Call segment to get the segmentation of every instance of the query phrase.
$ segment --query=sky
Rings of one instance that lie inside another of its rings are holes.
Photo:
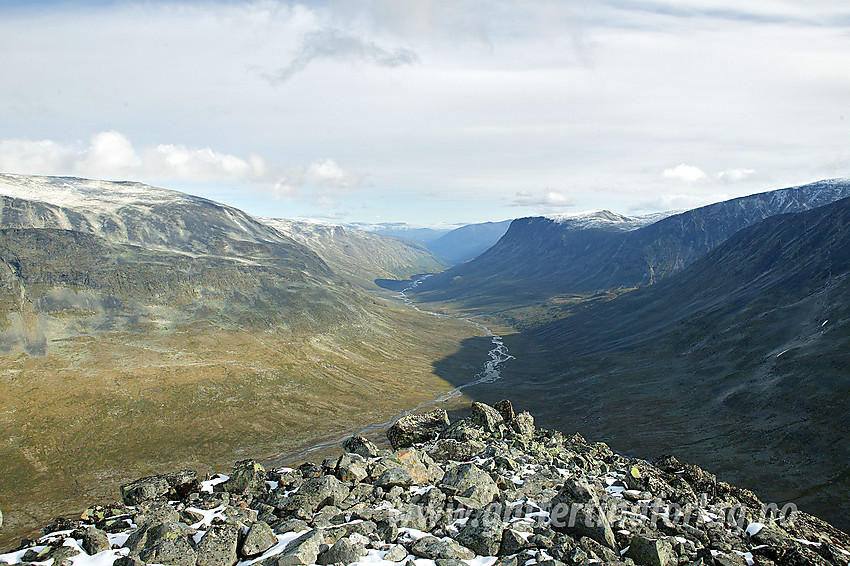
[[[262,216],[305,217],[344,222],[403,222],[420,226],[438,226],[603,208],[629,215],[684,208],[826,178],[850,176],[850,4],[843,0],[469,0],[175,1],[0,1],[0,172],[139,181],[208,197]]]

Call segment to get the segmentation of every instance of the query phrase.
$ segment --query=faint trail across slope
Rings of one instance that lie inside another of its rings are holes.
[[[461,316],[454,317],[450,315],[423,310],[410,300],[406,293],[416,287],[431,275],[429,274],[412,281],[410,285],[399,292],[396,297],[412,308],[422,313],[440,318],[457,318],[476,326],[485,332],[491,339],[493,346],[488,353],[489,359],[484,363],[480,372],[469,382],[448,390],[437,393],[434,399],[420,404],[412,409],[400,412],[389,421],[367,425],[353,432],[330,442],[326,442],[283,456],[271,462],[272,466],[279,465],[287,461],[312,452],[333,447],[338,444],[343,437],[362,435],[387,428],[404,416],[418,411],[429,406],[444,403],[461,396],[464,389],[473,386],[492,383],[501,378],[501,367],[507,362],[515,357],[509,353],[508,348],[504,345],[502,337],[494,333],[488,326],[469,317]]]

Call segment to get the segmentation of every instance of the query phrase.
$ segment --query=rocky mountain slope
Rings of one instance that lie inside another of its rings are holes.
[[[268,470],[254,460],[238,461],[229,475],[217,474],[201,479],[192,469],[148,477],[121,486],[121,503],[89,507],[78,519],[57,519],[42,529],[44,535],[0,557],[4,563],[72,563],[81,566],[108,565],[218,566],[340,564],[389,566],[395,564],[437,564],[441,566],[550,566],[598,564],[656,566],[702,565],[719,566],[846,566],[850,557],[850,536],[790,505],[764,504],[751,492],[718,480],[709,472],[667,456],[654,464],[614,453],[606,444],[587,442],[583,437],[535,428],[533,417],[527,411],[516,415],[510,402],[502,401],[494,407],[473,403],[471,416],[451,424],[445,411],[403,417],[387,431],[393,450],[381,449],[361,436],[343,442],[343,454],[322,463]]]
[[[0,175],[0,507],[5,513],[4,536],[56,506],[69,508],[115,484],[162,465],[191,465],[205,469],[245,449],[273,456],[309,443],[313,439],[353,428],[363,417],[384,423],[404,407],[415,406],[454,386],[434,375],[432,362],[456,351],[460,340],[482,332],[464,321],[438,320],[394,301],[368,293],[334,271],[313,251],[240,210],[193,196],[133,183],[115,183],[77,179]]]
[[[843,503],[850,498],[850,444],[844,432],[850,427],[848,357],[850,346],[850,198],[809,211],[771,217],[736,234],[685,269],[659,282],[611,300],[571,309],[563,319],[504,339],[521,363],[508,366],[498,388],[472,393],[489,400],[509,389],[520,403],[538,406],[543,422],[551,426],[577,428],[588,435],[608,438],[616,449],[646,457],[667,450],[710,468],[773,499],[793,500],[846,529],[850,524],[850,515]]]
[[[319,255],[335,272],[364,287],[374,288],[376,279],[408,279],[414,275],[441,271],[448,266],[443,260],[439,259],[426,247],[412,241],[362,231],[338,225],[276,218],[262,218],[261,221],[290,238],[304,245]]]
[[[494,245],[505,233],[511,224],[511,219],[499,222],[490,222],[471,224],[458,228],[426,244],[429,249],[440,257],[444,258],[451,264],[463,263],[481,254]]]
[[[586,217],[547,218],[543,217],[516,219],[498,243],[476,259],[430,278],[417,289],[419,299],[425,301],[455,301],[464,307],[506,308],[546,300],[556,295],[591,294],[603,289],[630,288],[652,284],[686,267],[741,229],[774,215],[811,209],[850,196],[850,180],[828,180],[808,185],[777,190],[714,204],[661,219],[653,218],[634,221],[605,212]]]

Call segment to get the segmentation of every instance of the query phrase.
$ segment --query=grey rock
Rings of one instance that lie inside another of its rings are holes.
[[[343,442],[343,447],[346,452],[357,454],[366,458],[373,458],[380,455],[380,451],[374,443],[361,436],[355,436],[347,439]]]
[[[284,549],[282,553],[268,558],[262,563],[267,566],[297,566],[302,565],[315,564],[322,546],[325,542],[324,534],[319,530],[315,529],[303,534],[289,543]]]
[[[447,471],[439,486],[446,493],[455,495],[458,502],[462,498],[468,500],[463,503],[468,507],[480,508],[490,503],[499,492],[499,488],[488,473],[482,470],[472,463],[466,463],[453,467]]]
[[[502,534],[502,538],[498,553],[499,556],[506,556],[516,554],[531,547],[532,547],[520,533],[512,529],[505,529]]]
[[[340,564],[349,564],[358,561],[360,557],[365,554],[365,542],[361,541],[354,541],[349,538],[342,538],[335,543],[330,549],[320,555],[316,562],[321,565]]]
[[[358,483],[367,478],[369,474],[362,462],[353,458],[348,454],[343,454],[337,462],[335,467],[336,475],[341,481],[354,483]]]
[[[268,524],[262,521],[257,521],[251,525],[239,550],[239,555],[244,558],[250,558],[260,555],[272,547],[278,542],[274,532]]]
[[[395,562],[400,562],[405,559],[408,555],[407,550],[401,545],[395,544],[392,545],[384,556],[384,560]]]
[[[457,542],[483,556],[494,556],[498,554],[501,545],[503,528],[501,518],[498,514],[485,509],[474,513],[468,520],[456,537]]]
[[[169,485],[169,499],[176,500],[181,500],[191,493],[199,491],[200,487],[200,482],[197,476],[197,472],[190,469],[186,469],[166,474],[163,477]]]
[[[450,425],[448,415],[444,409],[438,409],[427,413],[414,415],[406,415],[393,424],[387,431],[387,437],[394,450],[407,447],[434,439]]]
[[[443,559],[439,558],[435,560],[436,566],[469,566],[465,561],[457,559]]]
[[[471,421],[476,425],[488,433],[495,433],[498,429],[498,425],[504,421],[502,415],[495,409],[483,403],[478,402],[474,402],[472,406],[472,412]]]
[[[534,420],[531,414],[527,412],[523,412],[518,414],[511,423],[511,426],[517,434],[526,439],[532,439],[534,436]]]
[[[196,548],[196,566],[233,566],[238,560],[237,549],[240,527],[232,523],[212,525],[202,537]]]
[[[620,552],[612,529],[596,494],[584,479],[578,478],[568,478],[559,492],[551,501],[552,524],[555,529],[578,537],[587,536],[616,552]]]
[[[641,535],[633,535],[626,555],[634,560],[636,564],[644,566],[675,566],[678,562],[678,558],[671,545],[667,540],[659,538],[655,539],[648,538]]]
[[[113,562],[113,566],[146,566],[144,562],[137,557],[131,556],[124,556],[117,559]]]
[[[460,441],[453,438],[442,438],[425,445],[423,449],[429,456],[438,462],[445,462],[449,461],[462,462],[470,460],[479,454],[486,448],[486,444],[480,441]]]
[[[149,476],[121,486],[120,491],[123,502],[127,505],[136,505],[143,502],[160,499],[165,499],[171,489],[166,479],[161,476]]]
[[[433,536],[426,536],[421,538],[412,545],[410,552],[415,555],[424,558],[435,560],[439,558],[467,560],[475,557],[475,553],[471,550],[450,539],[443,540]]]
[[[461,442],[480,441],[482,438],[482,429],[475,424],[470,418],[465,418],[455,423],[445,431],[443,437],[456,440]]]
[[[266,470],[262,465],[251,459],[237,462],[234,466],[229,479],[225,482],[214,487],[215,491],[221,491],[233,494],[237,494],[251,497],[267,493],[268,489],[266,483]]]
[[[181,523],[163,522],[165,523],[153,524],[142,528],[129,538],[125,546],[130,549],[130,554],[139,558],[146,563],[162,564],[166,566],[195,566],[196,560],[195,550],[189,540],[189,536],[192,531],[187,525]]]
[[[409,472],[402,468],[398,467],[388,469],[379,476],[375,482],[375,486],[387,489],[397,486],[404,487],[408,487],[414,484],[414,481]]]
[[[139,527],[156,523],[171,522],[175,523],[180,521],[180,515],[173,506],[164,501],[146,501],[137,505],[137,512],[134,521]]]
[[[330,505],[338,507],[345,501],[349,493],[349,489],[335,477],[330,475],[323,475],[323,476],[312,478],[305,481],[298,490],[297,494],[302,498],[299,502],[301,508],[311,515],[326,505]]]
[[[107,533],[95,527],[87,527],[83,534],[82,541],[82,548],[87,554],[92,555],[111,549]]]

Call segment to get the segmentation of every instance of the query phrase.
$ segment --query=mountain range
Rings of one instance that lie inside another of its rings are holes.
[[[494,310],[538,303],[559,295],[591,295],[603,289],[627,289],[652,284],[686,267],[741,229],[774,215],[811,209],[850,195],[850,180],[827,180],[803,186],[777,190],[717,203],[677,214],[665,213],[635,218],[627,217],[606,211],[550,217],[531,217],[514,220],[505,234],[494,246],[471,261],[456,266],[423,282],[416,290],[419,301],[451,301],[458,307]]]

